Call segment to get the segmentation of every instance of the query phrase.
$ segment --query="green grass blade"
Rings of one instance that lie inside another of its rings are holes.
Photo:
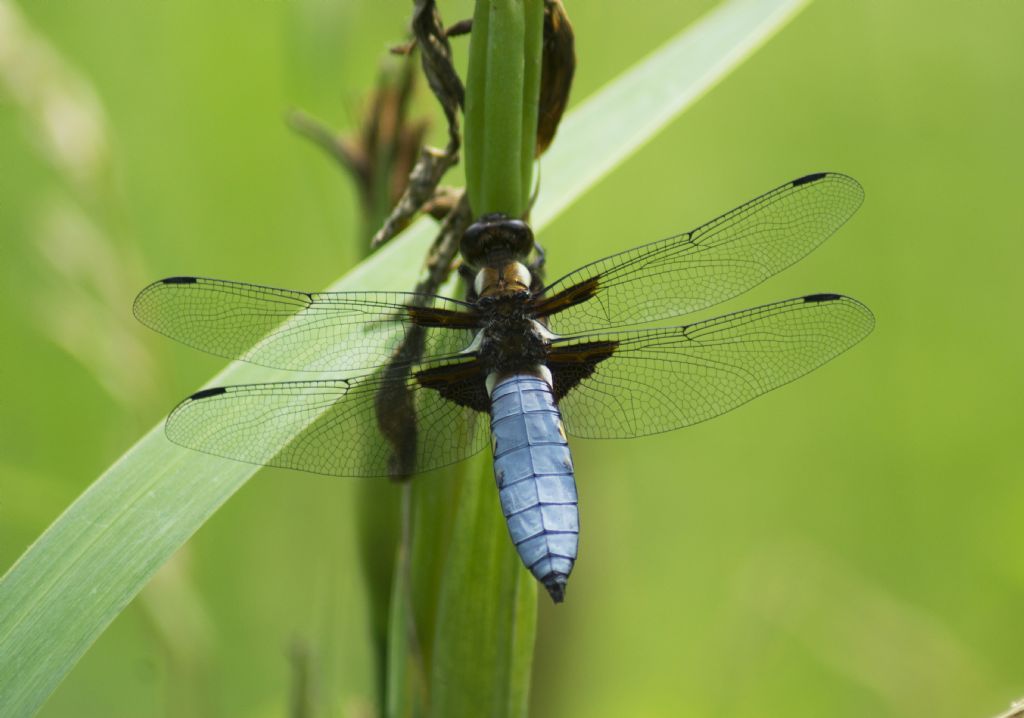
[[[168,442],[161,425],[147,434],[65,511],[0,580],[0,705],[4,716],[32,715],[96,638],[140,590],[157,569],[259,468],[186,450]],[[347,276],[342,284],[350,289],[411,286],[416,278],[416,264],[401,260],[403,251],[421,257],[433,236],[432,222],[423,222],[407,231],[403,242],[386,247]],[[211,384],[274,380],[290,375],[235,363],[212,380]]]
[[[152,574],[258,469],[170,445],[159,427],[148,433],[63,513],[0,580],[0,702],[5,716],[27,716],[34,713],[98,636],[143,587]],[[695,100],[790,18],[807,0],[736,0],[726,3],[569,114],[543,164],[543,191],[534,212],[534,226],[540,229]],[[406,289],[415,282],[418,265],[407,258],[423,256],[435,230],[432,221],[422,219],[336,284],[333,290]],[[234,363],[211,384],[278,380],[285,374]]]
[[[779,30],[807,4],[810,0],[734,0],[722,4],[578,105],[563,119],[552,147],[541,159],[541,193],[531,215],[535,229],[542,227],[560,214],[588,189],[657,134],[662,128],[697,100]]]

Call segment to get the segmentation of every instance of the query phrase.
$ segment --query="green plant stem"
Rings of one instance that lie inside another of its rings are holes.
[[[526,715],[537,611],[537,584],[522,566],[511,542],[493,485],[493,473],[488,454],[449,470],[443,480],[417,479],[412,489],[413,507],[405,516],[415,523],[406,529],[412,545],[400,547],[392,595],[388,669],[387,713],[389,717],[479,715],[501,718]],[[523,217],[527,210],[535,147],[543,29],[543,0],[479,0],[476,5],[467,82],[465,155],[471,208],[475,215],[494,212]]]
[[[466,91],[465,157],[469,198],[474,216],[498,211],[513,216],[524,216],[529,198],[536,130],[543,28],[543,0],[478,0],[475,10]]]
[[[430,691],[430,716],[482,715],[498,717],[526,716],[536,621],[537,584],[522,565],[510,541],[494,488],[489,455],[484,454],[470,462],[463,473],[450,543],[438,598],[434,651],[432,659]]]
[[[467,70],[465,102],[465,115],[463,144],[464,148],[463,157],[466,176],[466,188],[470,201],[471,208],[477,207],[483,199],[481,194],[484,161],[483,142],[485,122],[485,111],[484,107],[487,60],[487,39],[489,31],[490,12],[486,3],[478,2],[475,7],[473,22],[473,31],[470,38],[469,49],[470,60]]]
[[[524,214],[529,210],[535,158],[542,66],[544,11],[544,0],[525,0],[525,17],[524,84],[521,117],[522,132],[519,150],[521,193],[522,202],[526,203]]]

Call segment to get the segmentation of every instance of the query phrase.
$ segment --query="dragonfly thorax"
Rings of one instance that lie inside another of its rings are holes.
[[[477,303],[483,317],[479,341],[478,356],[488,371],[496,371],[502,373],[527,371],[543,363],[548,354],[549,336],[542,326],[534,319],[529,309],[529,292],[522,292],[492,297],[483,296]]]

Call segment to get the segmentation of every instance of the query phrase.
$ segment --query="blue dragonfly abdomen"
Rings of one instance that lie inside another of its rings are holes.
[[[576,489],[572,461],[560,414],[549,384],[541,377],[530,374],[516,374],[498,379],[491,392],[491,425],[495,475],[501,505],[513,543],[525,565],[546,588],[556,602],[563,601],[565,585],[577,557],[579,524]]]

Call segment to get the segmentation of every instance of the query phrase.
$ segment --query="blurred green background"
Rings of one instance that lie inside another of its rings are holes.
[[[534,716],[989,716],[1024,694],[1024,462],[1020,450],[1024,341],[1017,312],[1024,257],[1020,168],[1024,159],[1024,5],[1010,0],[817,2],[688,113],[542,234],[553,276],[597,257],[689,228],[795,176],[822,169],[847,171],[867,187],[867,204],[831,243],[726,309],[818,291],[848,292],[873,308],[879,325],[867,342],[811,376],[720,419],[676,433],[625,442],[575,442],[584,535],[567,604],[542,604],[532,702]],[[355,189],[327,158],[285,129],[283,112],[300,106],[342,128],[354,128],[385,48],[402,37],[409,3],[344,0],[153,0],[0,0],[0,333],[0,570],[5,570],[60,512],[178,400],[211,376],[223,362],[166,341],[135,323],[129,311],[134,292],[156,277],[192,273],[309,289],[324,287],[354,265],[362,251]],[[365,593],[354,546],[353,482],[264,470],[213,518],[102,636],[47,704],[42,716],[284,716],[301,666],[308,666],[325,715],[375,716]],[[577,33],[579,101],[715,4],[660,0],[642,3],[566,3]],[[449,22],[469,13],[469,1],[441,3]],[[417,106],[432,109],[422,88]]]

